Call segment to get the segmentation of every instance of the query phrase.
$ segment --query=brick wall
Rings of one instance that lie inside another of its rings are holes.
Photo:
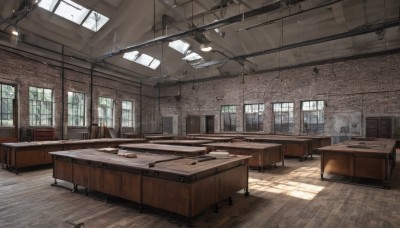
[[[121,129],[124,132],[132,131],[139,132],[140,127],[142,127],[142,133],[159,131],[159,118],[155,114],[154,104],[159,102],[157,101],[158,90],[150,86],[143,85],[142,109],[145,117],[142,122],[142,126],[140,126],[140,103],[141,85],[131,80],[118,79],[104,72],[100,69],[94,67],[93,88],[93,119],[91,122],[90,115],[91,102],[90,83],[91,79],[89,70],[65,64],[67,69],[64,69],[64,106],[65,110],[64,115],[64,126],[66,126],[68,121],[67,106],[67,91],[81,92],[86,94],[86,104],[87,126],[89,126],[93,123],[97,123],[98,115],[97,111],[98,97],[103,96],[113,98],[115,102],[115,131],[120,131],[121,105],[123,100],[134,101],[135,117],[135,125],[133,129]],[[53,89],[54,95],[54,113],[53,117],[56,130],[56,138],[62,139],[62,81],[61,77],[62,73],[62,68],[55,66],[60,66],[59,62],[31,55],[8,48],[0,51],[0,83],[11,84],[16,86],[18,93],[20,140],[26,140],[26,129],[29,128],[29,86],[41,87],[46,88]],[[77,138],[81,137],[77,132],[84,131],[89,128],[64,127],[65,133],[64,138]],[[146,122],[147,117],[153,121]]]
[[[161,88],[160,100],[161,116],[178,116],[179,133],[185,134],[185,119],[187,115],[201,115],[204,120],[204,115],[215,115],[215,130],[220,132],[220,105],[237,105],[237,131],[243,131],[243,104],[260,103],[265,103],[264,132],[273,132],[272,103],[277,102],[294,102],[295,107],[294,114],[295,124],[293,134],[302,132],[301,123],[301,101],[308,100],[322,100],[326,101],[325,114],[325,134],[332,135],[362,135],[365,127],[365,117],[372,116],[393,116],[395,127],[394,132],[398,138],[400,126],[399,122],[400,112],[400,53],[342,61],[338,61],[334,63],[284,70],[244,76],[244,81],[242,76],[181,85],[181,92],[182,98],[179,102],[173,99],[179,89],[179,85]],[[313,71],[314,67],[319,69],[318,74]]]

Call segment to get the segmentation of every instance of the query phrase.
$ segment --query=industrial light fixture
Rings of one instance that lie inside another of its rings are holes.
[[[208,52],[212,50],[212,47],[210,45],[202,44],[200,46],[201,51],[206,52]]]
[[[17,36],[19,35],[18,30],[16,25],[14,26],[13,26],[12,30],[11,34],[12,32],[12,35]]]

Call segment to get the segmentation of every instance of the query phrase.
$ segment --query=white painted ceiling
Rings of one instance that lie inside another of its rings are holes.
[[[345,0],[341,1],[319,0],[292,1],[262,0],[119,0],[73,0],[79,4],[111,18],[98,32],[94,32],[38,7],[32,0],[0,0],[0,28],[3,32],[0,40],[1,44],[41,53],[47,52],[36,47],[39,46],[51,51],[60,52],[63,44],[65,54],[101,64],[147,84],[167,83],[197,79],[242,74],[248,74],[265,70],[297,65],[351,56],[392,50],[400,48],[400,30],[398,25],[381,31],[304,46],[297,46],[287,50],[277,51],[267,54],[252,54],[306,41],[356,30],[362,27],[395,19],[399,20],[400,0]],[[191,44],[190,49],[204,57],[204,63],[210,67],[197,68],[183,60],[184,55],[168,47],[168,41],[154,45],[149,43],[148,47],[136,49],[141,53],[147,54],[161,61],[161,65],[155,70],[146,67],[124,59],[121,54],[125,48],[148,42],[154,38],[166,37],[209,24],[217,20],[223,20],[238,15],[242,17],[240,21],[219,27],[220,34],[212,29],[202,32],[213,48],[212,52],[202,52],[198,41],[191,36],[177,37]],[[273,4],[279,4],[281,8],[252,17],[245,18],[245,14]],[[8,38],[15,23],[21,34],[17,45]],[[28,12],[25,17],[23,13],[13,17],[20,10]],[[261,23],[265,25],[253,27]],[[104,54],[114,55],[109,57]]]

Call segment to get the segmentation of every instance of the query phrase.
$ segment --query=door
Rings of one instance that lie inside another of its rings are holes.
[[[390,117],[370,117],[366,118],[366,137],[383,138],[391,138],[392,132],[392,118]]]
[[[186,121],[186,132],[187,134],[191,134],[200,133],[200,116],[187,116]]]
[[[165,134],[173,134],[173,117],[162,117],[162,133]]]
[[[214,133],[214,116],[206,116],[206,132],[207,134],[211,134]]]

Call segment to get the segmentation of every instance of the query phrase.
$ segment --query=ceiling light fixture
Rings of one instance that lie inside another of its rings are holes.
[[[212,47],[210,45],[202,44],[200,46],[201,51],[206,52],[208,52],[212,50]]]
[[[17,36],[19,35],[18,30],[16,25],[14,26],[12,26],[12,33],[11,31],[12,35]]]

